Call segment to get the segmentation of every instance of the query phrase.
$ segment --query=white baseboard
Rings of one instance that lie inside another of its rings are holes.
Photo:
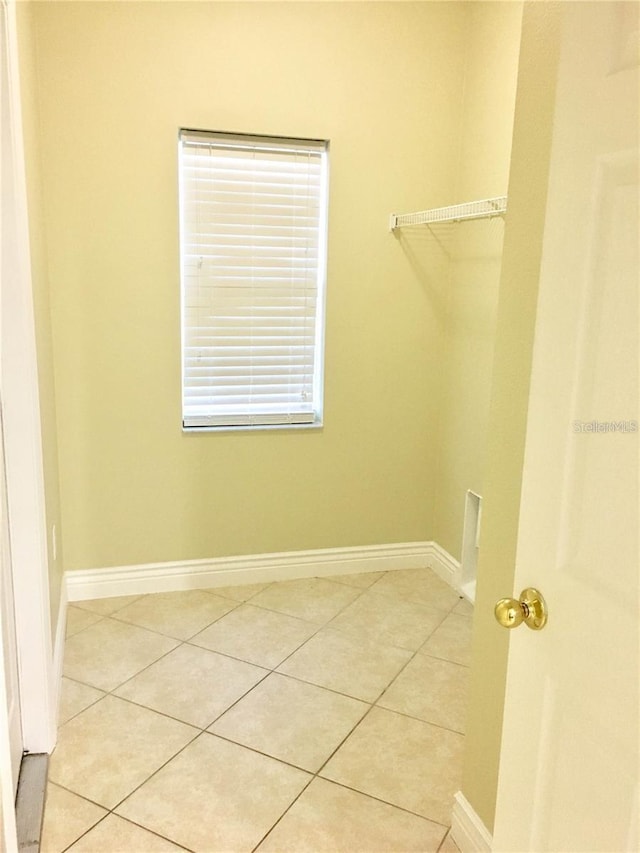
[[[454,589],[459,590],[459,584],[461,569],[461,564],[450,554],[436,542],[432,541],[427,543],[428,547],[428,565],[439,577],[453,587]]]
[[[451,836],[462,853],[490,853],[492,845],[492,837],[482,821],[468,801],[459,790],[455,795],[452,816]]]
[[[414,542],[385,545],[325,549],[174,562],[157,563],[65,572],[65,582],[67,597],[69,602],[98,598],[215,587],[357,573],[431,567],[442,577],[440,566],[444,564],[446,553],[433,542]],[[443,578],[450,583],[451,571]]]

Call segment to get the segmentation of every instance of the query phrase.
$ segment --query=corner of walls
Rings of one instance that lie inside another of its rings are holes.
[[[482,496],[485,478],[488,419],[504,221],[497,218],[442,226],[441,239],[446,242],[449,255],[439,408],[439,451],[436,487],[437,499],[433,537],[456,557],[460,559],[466,491],[470,489]],[[461,117],[454,203],[504,195],[507,188],[515,96],[522,3],[481,2],[469,5],[465,76]]]

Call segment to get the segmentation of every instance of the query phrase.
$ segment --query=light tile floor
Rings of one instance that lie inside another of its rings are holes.
[[[187,850],[202,853],[423,853],[458,850],[448,834],[453,796],[460,786],[471,633],[472,608],[429,569],[408,570],[78,602],[69,607],[58,745],[51,758],[42,846],[43,853],[94,851],[137,853]]]

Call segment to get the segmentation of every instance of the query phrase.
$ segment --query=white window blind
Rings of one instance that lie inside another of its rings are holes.
[[[324,303],[328,175],[328,142],[238,135],[182,130],[179,141],[181,221],[183,418],[184,427],[238,426],[317,423],[321,422]]]

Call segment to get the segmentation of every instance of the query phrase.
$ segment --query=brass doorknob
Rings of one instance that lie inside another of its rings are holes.
[[[548,614],[546,603],[541,593],[534,588],[527,588],[522,591],[519,600],[507,598],[498,601],[494,610],[495,616],[500,625],[507,628],[515,628],[523,622],[532,630],[541,630],[547,622]]]

